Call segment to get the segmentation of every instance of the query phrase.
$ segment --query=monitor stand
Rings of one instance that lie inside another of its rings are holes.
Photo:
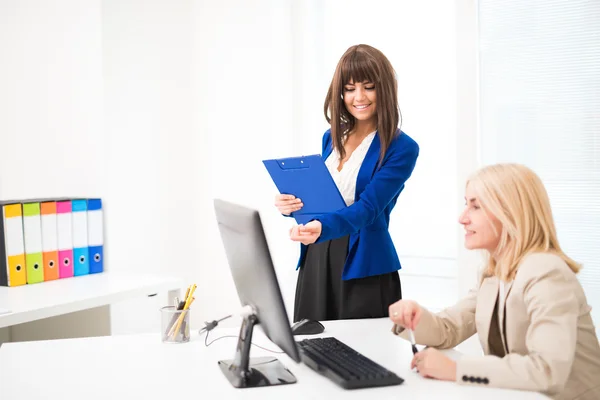
[[[218,363],[223,373],[234,387],[241,388],[268,386],[296,383],[296,378],[280,361],[273,357],[262,357],[250,359],[249,355],[251,345],[253,329],[256,324],[258,324],[258,319],[255,314],[245,316],[241,326],[235,355],[233,360],[221,360]]]

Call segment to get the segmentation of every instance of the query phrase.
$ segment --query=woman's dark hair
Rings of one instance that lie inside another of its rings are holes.
[[[351,47],[345,52],[338,63],[327,94],[324,105],[324,113],[327,121],[331,126],[331,134],[333,146],[339,153],[341,158],[345,158],[345,151],[343,145],[343,138],[354,129],[356,121],[346,108],[343,99],[344,85],[351,81],[356,82],[369,82],[374,83],[377,97],[377,106],[376,110],[377,122],[377,128],[381,144],[380,163],[396,134],[400,121],[400,113],[398,103],[396,74],[391,64],[382,52],[368,45],[360,44]]]

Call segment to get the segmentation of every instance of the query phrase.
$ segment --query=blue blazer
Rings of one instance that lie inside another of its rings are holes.
[[[346,280],[390,273],[402,268],[388,229],[390,214],[406,182],[413,172],[419,152],[419,145],[406,134],[398,130],[398,135],[389,146],[380,167],[378,162],[380,155],[380,141],[378,133],[376,133],[359,171],[356,184],[355,203],[341,210],[316,217],[322,224],[322,231],[317,243],[349,235],[348,255],[343,270],[342,279]],[[323,135],[322,156],[325,161],[333,149],[330,130]],[[301,244],[301,251],[297,269],[301,266],[307,251],[307,246]]]

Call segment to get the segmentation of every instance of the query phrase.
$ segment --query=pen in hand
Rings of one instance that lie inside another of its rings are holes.
[[[413,354],[416,355],[417,352],[418,354],[418,350],[416,346],[416,343],[413,330],[412,329],[408,329],[409,332],[412,349]]]

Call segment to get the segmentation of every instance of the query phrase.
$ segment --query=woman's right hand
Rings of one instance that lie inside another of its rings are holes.
[[[414,301],[410,300],[399,300],[399,301],[389,306],[389,317],[394,323],[404,328],[415,330],[420,320],[422,312],[422,309],[420,305]]]
[[[301,199],[297,199],[295,196],[287,194],[278,194],[275,198],[275,205],[281,214],[285,215],[289,215],[293,212],[300,210],[303,206]]]

